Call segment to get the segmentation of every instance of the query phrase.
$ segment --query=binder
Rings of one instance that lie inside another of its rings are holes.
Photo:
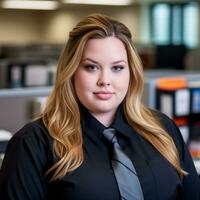
[[[23,62],[12,62],[10,63],[9,63],[7,67],[8,69],[7,74],[7,78],[6,83],[7,81],[7,87],[14,88],[20,87],[24,87],[24,71],[26,64]]]
[[[174,120],[180,131],[182,135],[184,141],[187,145],[189,143],[190,135],[189,123],[189,119],[186,117],[182,117],[184,118],[178,118],[174,119]]]
[[[47,86],[48,84],[48,70],[47,66],[43,65],[39,65],[31,64],[32,65],[27,65],[25,69],[25,78],[24,83],[26,87],[37,86]]]
[[[7,143],[8,145],[8,142],[12,136],[12,135],[9,131],[3,130],[1,128],[0,133],[0,153],[4,153],[6,149]]]
[[[193,141],[189,144],[189,148],[191,155],[193,159],[199,159],[200,161],[200,142],[198,141]],[[200,171],[200,168],[199,169]]]
[[[199,121],[194,121],[194,118],[193,121],[190,122],[190,140],[193,141],[200,141],[200,119],[199,117]]]
[[[161,78],[157,80],[156,102],[156,108],[167,115],[172,118],[189,116],[190,112],[190,91],[187,87],[187,80],[183,77],[174,77],[172,78]]]
[[[22,73],[21,66],[19,65],[13,65],[11,69],[11,87],[14,88],[22,87]]]
[[[189,115],[190,111],[190,94],[189,89],[178,89],[175,91],[174,104],[175,102],[174,109],[174,115],[177,116],[184,116]]]
[[[192,81],[194,82],[190,82],[188,85],[189,89],[190,87],[191,99],[191,106],[190,111],[191,109],[191,114],[200,114],[200,82],[198,81]]]

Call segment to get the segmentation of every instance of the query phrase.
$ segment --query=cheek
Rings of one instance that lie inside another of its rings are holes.
[[[84,78],[83,80],[82,75],[81,77],[79,73],[78,72],[75,76],[74,81],[76,93],[79,94],[80,90],[81,92],[84,87],[83,82],[84,84]]]
[[[130,76],[128,72],[127,73],[117,79],[116,84],[119,90],[120,90],[125,93],[127,92],[129,85],[130,80]]]
[[[84,93],[84,91],[88,90],[88,88],[89,90],[92,84],[90,76],[86,75],[88,74],[76,72],[78,73],[76,74],[75,75],[74,81],[76,92],[80,93]]]

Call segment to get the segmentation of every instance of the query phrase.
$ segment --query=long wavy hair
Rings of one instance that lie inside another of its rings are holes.
[[[142,64],[133,44],[131,33],[125,25],[116,20],[104,15],[98,14],[92,14],[87,17],[76,25],[74,29],[70,32],[68,41],[59,59],[58,64],[55,84],[53,90],[48,99],[46,107],[42,115],[43,121],[48,130],[53,142],[53,151],[58,160],[47,172],[51,174],[51,180],[59,179],[66,175],[69,172],[74,170],[80,166],[84,160],[83,151],[83,141],[80,120],[80,113],[78,99],[74,89],[73,76],[80,64],[85,45],[89,39],[100,38],[104,38],[113,36],[122,41],[125,46],[127,52],[130,71],[130,81],[128,90],[123,104],[124,113],[129,124],[144,138],[150,143],[168,160],[178,173],[181,179],[183,178],[186,173],[181,169],[180,165],[178,152],[174,143],[170,136],[162,127],[160,123],[148,108],[143,105],[141,101],[144,82]]]

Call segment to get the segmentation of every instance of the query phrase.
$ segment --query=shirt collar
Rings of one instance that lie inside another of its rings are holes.
[[[114,128],[118,132],[123,135],[127,137],[132,137],[133,133],[133,129],[128,123],[125,116],[123,109],[123,105],[121,104],[118,109],[116,113],[116,115],[113,122],[110,127]]]
[[[95,139],[100,138],[103,136],[102,133],[104,129],[109,128],[114,128],[118,133],[130,138],[133,134],[133,128],[128,124],[126,119],[124,115],[123,109],[123,105],[120,105],[117,111],[113,122],[110,126],[111,127],[106,127],[88,112],[88,111],[85,107],[81,105],[80,107],[81,115],[81,124],[83,132],[95,140]]]

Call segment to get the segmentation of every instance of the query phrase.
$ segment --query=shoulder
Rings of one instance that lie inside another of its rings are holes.
[[[21,146],[26,146],[33,149],[36,148],[37,150],[41,148],[44,150],[44,148],[51,148],[52,144],[52,142],[49,133],[41,119],[37,119],[37,120],[27,123],[27,124],[15,133],[9,142],[9,145],[14,144]]]
[[[170,135],[174,142],[176,146],[180,156],[181,156],[182,158],[185,147],[185,144],[183,138],[179,129],[175,123],[173,119],[169,118],[168,116],[161,112],[157,110],[151,110],[151,111],[153,115],[159,122],[163,129]]]
[[[174,132],[174,128],[176,129],[177,127],[173,120],[174,119],[172,119],[165,114],[157,110],[153,109],[150,110],[153,115],[161,124],[166,131],[170,131],[171,133],[172,129]]]
[[[177,138],[178,139],[182,140],[182,136],[179,129],[175,123],[174,120],[169,117],[165,114],[157,110],[151,110],[151,111],[153,115],[159,122],[164,129],[175,139]]]
[[[35,199],[43,199],[46,191],[46,184],[45,173],[52,164],[53,160],[53,154],[51,148],[51,140],[47,130],[40,119],[35,121],[34,121],[27,124],[23,127],[16,133],[12,137],[7,146],[4,159],[0,171],[0,196],[5,195],[5,199],[14,199],[14,197],[18,197],[20,199],[31,199],[32,196],[34,200]]]

